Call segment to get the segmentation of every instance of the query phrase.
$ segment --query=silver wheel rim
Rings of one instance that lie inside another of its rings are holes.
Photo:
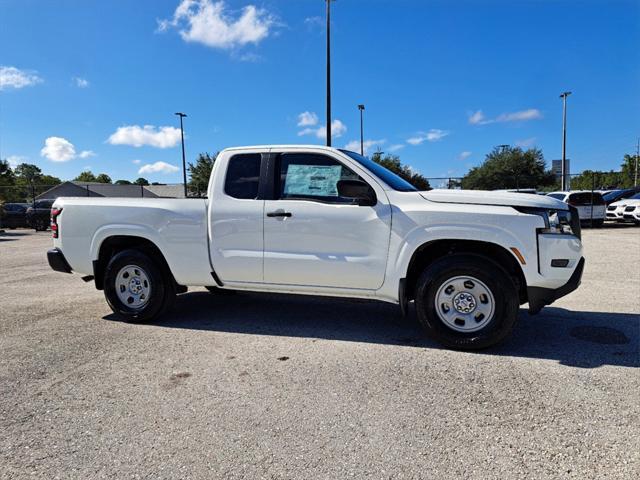
[[[455,276],[442,283],[435,296],[435,305],[437,314],[447,327],[459,332],[468,333],[478,331],[487,325],[493,317],[495,306],[495,299],[490,289],[482,282],[475,277],[467,276]]]
[[[151,290],[151,284],[147,273],[140,267],[136,265],[128,265],[120,269],[116,277],[115,286],[116,293],[120,301],[126,306],[132,309],[137,310],[142,309],[149,301]]]

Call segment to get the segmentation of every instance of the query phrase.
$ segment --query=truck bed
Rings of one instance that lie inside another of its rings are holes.
[[[57,199],[55,204],[57,208],[62,208],[62,213],[58,216],[59,238],[54,240],[54,246],[62,249],[69,264],[74,271],[86,275],[93,275],[93,261],[98,258],[101,244],[109,237],[123,235],[130,236],[135,235],[153,242],[163,254],[177,282],[183,285],[206,285],[212,283],[207,236],[207,199],[111,198],[62,197]]]

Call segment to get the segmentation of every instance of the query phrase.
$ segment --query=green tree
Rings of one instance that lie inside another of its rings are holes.
[[[497,147],[486,156],[482,165],[472,168],[462,179],[461,184],[463,189],[480,189],[484,190],[530,188],[540,188],[555,184],[555,176],[551,170],[547,170],[542,151],[536,148],[529,149],[525,151],[519,147]]]
[[[96,180],[95,181],[99,183],[106,183],[111,184],[112,182],[111,177],[104,173],[100,173],[100,174],[96,176]]]
[[[576,176],[571,178],[571,188],[575,190],[606,189],[623,188],[629,188],[634,186],[635,180],[635,156],[627,154],[624,156],[620,171],[598,171],[586,170]]]
[[[403,165],[397,155],[388,154],[383,157],[382,152],[376,152],[372,155],[371,159],[399,176],[411,184],[419,190],[423,191],[432,189],[426,177],[417,172],[407,165]]]
[[[45,186],[54,186],[59,184],[63,182],[62,181],[61,179],[57,177],[45,174],[43,174],[39,180],[39,184]]]
[[[114,183],[118,185],[132,185],[132,183],[131,181],[119,179],[120,180],[116,180]]]
[[[74,181],[81,182],[95,182],[97,181],[96,177],[91,171],[87,170],[82,172],[75,178],[74,177]]]
[[[20,165],[16,166],[14,170],[16,177],[17,182],[19,183],[32,185],[41,183],[42,175],[42,170],[37,166],[32,164],[22,163]]]
[[[145,186],[149,185],[149,181],[144,178],[140,177],[141,178],[136,179],[133,183],[137,185]]]
[[[15,175],[9,164],[7,160],[0,160],[0,186],[10,186],[14,185],[15,181]]]
[[[213,166],[219,152],[212,156],[208,153],[199,153],[195,165],[189,161],[187,169],[190,177],[188,184],[189,190],[199,193],[205,192],[207,189],[209,180]]]

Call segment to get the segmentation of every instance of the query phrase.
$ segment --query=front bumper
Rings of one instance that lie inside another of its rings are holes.
[[[72,270],[61,250],[57,248],[55,248],[47,251],[47,256],[48,262],[51,268],[56,271],[66,273],[72,273]]]
[[[568,294],[577,289],[580,284],[584,269],[585,259],[581,257],[570,279],[563,285],[556,289],[540,287],[528,287],[527,289],[529,308],[529,314],[537,314],[543,307],[552,303],[556,300]]]

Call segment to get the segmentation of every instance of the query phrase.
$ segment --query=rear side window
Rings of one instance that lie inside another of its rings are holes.
[[[258,194],[261,160],[261,154],[240,154],[232,157],[229,161],[225,182],[225,193],[232,197],[240,199],[256,199]]]

